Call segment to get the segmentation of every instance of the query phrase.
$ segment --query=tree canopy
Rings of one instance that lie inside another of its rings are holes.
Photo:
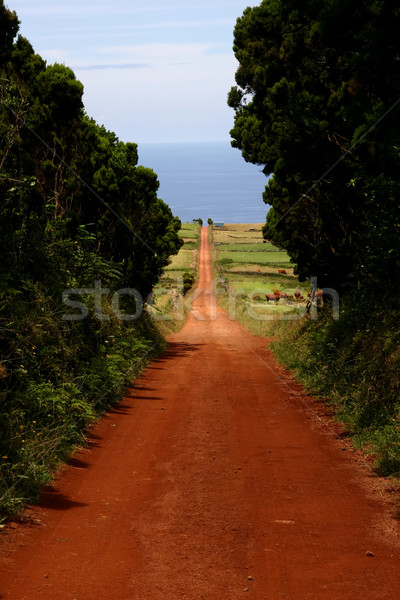
[[[393,287],[399,284],[400,247],[398,243],[400,223],[399,191],[400,105],[400,8],[391,0],[366,1],[344,0],[263,0],[259,6],[246,9],[237,22],[234,33],[234,52],[239,64],[236,81],[228,96],[228,104],[236,111],[231,144],[240,149],[245,160],[261,165],[266,176],[272,174],[265,189],[264,201],[271,206],[263,234],[288,251],[301,279],[317,275],[319,285],[333,287],[340,290],[358,287]]]

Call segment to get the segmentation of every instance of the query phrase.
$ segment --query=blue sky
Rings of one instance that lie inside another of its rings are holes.
[[[7,7],[16,11],[21,22],[20,33],[29,39],[35,49],[48,63],[59,62],[71,67],[85,87],[84,102],[88,114],[113,131],[124,141],[148,142],[220,141],[229,140],[229,132],[233,124],[233,112],[226,104],[227,93],[233,84],[237,63],[232,52],[233,30],[236,20],[247,6],[260,3],[246,0],[217,0],[213,2],[193,0],[70,0],[66,1],[44,0],[5,0]]]

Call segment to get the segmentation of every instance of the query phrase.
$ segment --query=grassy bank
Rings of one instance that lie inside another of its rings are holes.
[[[0,366],[0,515],[15,514],[28,502],[37,501],[40,486],[51,482],[57,467],[67,460],[73,450],[85,443],[88,428],[111,406],[117,404],[127,388],[151,359],[165,348],[164,335],[182,327],[187,314],[179,284],[187,270],[195,276],[196,253],[198,246],[199,226],[184,224],[180,234],[186,241],[178,255],[172,258],[158,286],[157,310],[147,307],[135,321],[123,321],[116,317],[110,295],[102,297],[101,316],[97,313],[93,296],[78,298],[86,303],[88,314],[83,320],[71,321],[61,319],[68,309],[61,301],[61,297],[49,295],[33,288],[26,297],[19,296],[8,308],[8,322],[2,319],[1,330],[3,345],[6,350]],[[174,301],[181,310],[173,312]],[[134,313],[136,308],[134,304],[127,312]]]
[[[303,320],[290,325],[282,324],[278,341],[272,343],[272,349],[279,360],[294,372],[308,390],[324,397],[326,401],[334,407],[338,419],[344,423],[354,445],[373,457],[376,469],[382,474],[400,476],[400,332],[399,327],[400,307],[388,309],[385,303],[371,303],[371,299],[361,298],[343,300],[339,321],[333,321],[330,309],[326,309],[317,321]]]
[[[91,308],[85,320],[73,323],[61,322],[55,306],[47,306],[47,313],[40,319],[27,308],[24,320],[15,325],[14,351],[19,363],[12,371],[3,367],[0,376],[1,419],[0,428],[0,512],[16,514],[25,503],[37,500],[40,486],[50,482],[57,466],[64,461],[75,447],[84,443],[87,429],[109,407],[117,403],[129,384],[153,356],[160,352],[164,346],[164,341],[148,315],[144,314],[133,323],[126,324],[109,314],[109,321],[99,320]]]
[[[342,298],[339,319],[333,320],[331,307],[326,304],[315,321],[306,317],[306,299],[310,284],[299,284],[285,253],[262,241],[260,225],[228,225],[220,230],[214,228],[211,237],[214,249],[215,272],[219,280],[218,291],[220,304],[235,318],[253,334],[275,338],[271,348],[279,361],[293,371],[308,391],[322,397],[335,410],[337,417],[344,425],[355,446],[371,456],[379,473],[400,476],[400,330],[399,326],[400,306],[396,299],[383,297],[376,300],[361,290],[356,297]],[[291,295],[298,289],[304,300],[295,303],[280,299],[276,302],[265,302],[265,294],[271,294],[275,290]],[[284,275],[278,269],[286,271]]]

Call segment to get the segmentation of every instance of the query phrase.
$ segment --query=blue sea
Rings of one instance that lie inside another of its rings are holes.
[[[190,222],[196,218],[202,218],[204,223],[211,217],[214,222],[239,223],[265,223],[268,207],[263,201],[262,196],[267,180],[260,167],[245,162],[240,151],[231,147],[230,142],[177,143],[139,144],[139,164],[152,169],[157,173],[160,182],[159,197],[169,205],[174,215],[179,217],[183,222]]]

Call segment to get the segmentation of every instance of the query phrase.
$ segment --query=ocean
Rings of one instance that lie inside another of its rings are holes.
[[[268,178],[261,172],[261,167],[244,162],[240,151],[231,147],[230,142],[177,143],[138,144],[139,165],[151,168],[157,173],[160,183],[158,196],[169,205],[174,215],[179,217],[185,223],[197,218],[203,218],[204,225],[209,217],[215,222],[238,223],[265,223],[268,206],[263,202],[262,195]]]

